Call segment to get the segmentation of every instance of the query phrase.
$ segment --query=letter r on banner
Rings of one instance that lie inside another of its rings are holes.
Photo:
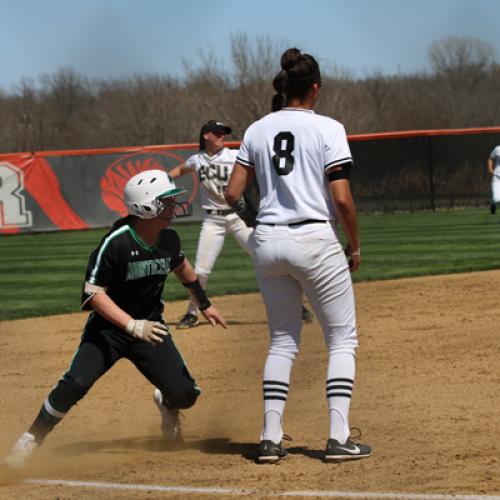
[[[25,206],[25,198],[22,193],[24,190],[24,175],[22,170],[8,163],[0,163],[0,228],[8,228],[12,226],[24,227],[28,227],[32,226],[32,216],[31,211],[27,210]]]

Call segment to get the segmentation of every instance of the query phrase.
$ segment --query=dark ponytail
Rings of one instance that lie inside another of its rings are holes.
[[[313,83],[321,83],[321,76],[319,66],[316,60],[308,54],[302,54],[298,48],[290,48],[283,53],[280,60],[281,70],[273,80],[273,86],[277,93],[273,96],[271,105],[272,111],[279,111],[290,99],[295,98],[302,99],[306,97]]]
[[[111,230],[112,231],[113,231],[123,226],[131,223],[133,216],[129,214],[129,215],[126,216],[116,220],[113,224]]]
[[[285,102],[284,90],[287,76],[285,71],[281,70],[275,77],[273,80],[273,86],[277,93],[272,97],[272,103],[271,107],[273,112],[280,110],[284,106]]]
[[[199,142],[199,151],[204,151],[206,146],[205,142],[204,133],[204,128],[202,127],[201,131],[200,129]]]

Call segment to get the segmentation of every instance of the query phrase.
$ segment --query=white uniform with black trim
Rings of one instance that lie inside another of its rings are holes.
[[[224,192],[235,163],[237,151],[224,148],[212,157],[203,151],[191,156],[185,163],[185,167],[194,171],[198,178],[200,185],[201,206],[203,211],[203,219],[198,244],[195,262],[195,272],[199,278],[201,284],[204,288],[208,278],[223,247],[226,235],[232,234],[237,242],[251,257],[253,253],[250,237],[254,229],[247,227],[244,223],[225,201]],[[188,313],[193,314],[197,313],[195,305],[190,301]]]
[[[490,157],[494,162],[494,173],[492,177],[492,201],[496,204],[500,204],[500,146],[496,146],[491,153]]]
[[[247,128],[236,162],[254,169],[260,189],[261,198],[254,237],[254,262],[260,289],[266,305],[271,339],[269,352],[264,371],[264,393],[265,415],[276,413],[282,417],[289,384],[291,367],[299,346],[302,326],[300,308],[304,291],[322,327],[330,358],[327,379],[327,394],[330,408],[336,416],[335,433],[331,435],[342,442],[349,436],[347,416],[354,378],[354,351],[358,344],[356,329],[354,296],[348,263],[336,232],[334,207],[326,174],[332,167],[353,162],[344,128],[339,122],[306,109],[286,108],[267,115]],[[269,433],[265,425],[261,438],[279,442],[283,433]]]
[[[286,109],[268,115],[251,126],[247,131],[237,157],[237,162],[251,167],[257,165],[256,173],[261,195],[258,222],[286,224],[308,219],[334,220],[335,216],[325,172],[336,165],[353,162],[344,129],[340,123],[330,118],[316,114],[312,111],[293,108]]]

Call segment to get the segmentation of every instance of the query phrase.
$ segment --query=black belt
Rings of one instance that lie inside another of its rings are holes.
[[[222,209],[224,210],[216,209],[208,209],[205,211],[209,214],[213,215],[217,215],[221,216],[226,215],[233,213],[234,213],[234,209]]]
[[[281,226],[279,225],[291,227],[308,224],[319,223],[325,223],[329,221],[321,220],[311,219],[308,219],[294,223],[284,224],[266,223],[257,221],[258,224],[266,225],[271,226]]]

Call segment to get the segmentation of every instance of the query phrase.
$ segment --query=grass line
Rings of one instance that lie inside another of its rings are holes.
[[[362,267],[352,276],[355,282],[419,276],[470,272],[500,268],[500,216],[492,216],[486,208],[431,212],[365,215],[359,216],[359,230],[362,243]],[[0,320],[78,311],[82,283],[89,254],[96,247],[106,230],[71,231],[33,235],[0,236]],[[210,296],[238,293],[255,292],[258,288],[251,260],[241,248],[229,237],[210,277],[207,288]],[[194,263],[200,224],[177,225],[185,254]],[[165,300],[179,300],[187,297],[184,288],[174,277],[169,277],[165,287]]]

